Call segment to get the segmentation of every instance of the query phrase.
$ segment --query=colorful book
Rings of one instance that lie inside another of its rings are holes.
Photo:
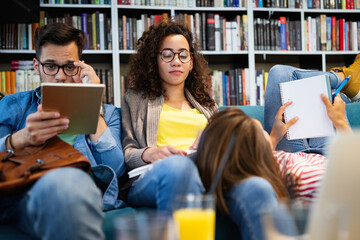
[[[280,17],[280,49],[283,50],[287,50],[287,46],[286,35],[287,37],[286,30],[286,17]]]

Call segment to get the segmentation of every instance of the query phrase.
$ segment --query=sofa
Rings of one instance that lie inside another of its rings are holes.
[[[216,222],[216,232],[215,236],[216,240],[227,239],[241,239],[240,234],[235,225],[232,221],[225,217],[217,217]],[[105,220],[103,228],[107,239],[114,239],[113,222],[116,217],[122,214],[128,213],[130,211],[137,211],[132,208],[125,208],[123,209],[118,209],[106,212],[105,215]],[[6,225],[0,225],[0,239],[19,240],[28,240],[32,239],[12,226],[4,224]],[[360,128],[360,102],[356,103],[351,103],[346,105],[347,116],[349,121],[352,128]],[[259,120],[264,124],[264,106],[239,106],[245,113]],[[219,110],[226,108],[227,107],[223,107]]]

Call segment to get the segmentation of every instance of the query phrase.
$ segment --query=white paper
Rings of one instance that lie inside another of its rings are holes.
[[[293,103],[285,109],[284,116],[286,122],[297,116],[299,117],[298,122],[288,129],[286,137],[289,140],[308,138],[321,137],[334,135],[335,131],[332,123],[327,114],[326,108],[321,99],[320,94],[322,93],[331,98],[330,85],[327,75],[323,75],[292,81],[281,83],[279,84],[281,95],[282,104],[283,104],[289,101],[293,101]]]

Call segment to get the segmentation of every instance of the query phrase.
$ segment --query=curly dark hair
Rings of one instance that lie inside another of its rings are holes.
[[[157,59],[158,53],[163,40],[166,37],[173,34],[179,34],[185,37],[190,47],[190,50],[193,54],[193,68],[185,81],[185,87],[202,106],[209,107],[215,106],[215,103],[209,94],[211,87],[211,83],[210,70],[207,62],[204,58],[198,51],[197,44],[194,43],[193,37],[191,32],[186,25],[178,20],[170,19],[163,19],[163,21],[157,25],[152,25],[148,30],[143,33],[141,38],[136,43],[137,54],[132,55],[130,61],[130,88],[137,92],[141,92],[144,98],[153,99],[162,95],[166,95],[165,90],[162,85],[162,81],[159,74]]]

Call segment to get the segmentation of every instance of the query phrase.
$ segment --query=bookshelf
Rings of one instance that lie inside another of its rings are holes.
[[[308,0],[302,0],[302,8],[292,8],[258,7],[258,1],[247,0],[238,7],[209,7],[155,6],[133,5],[120,5],[117,0],[112,0],[110,4],[40,4],[40,10],[47,11],[51,15],[68,13],[79,15],[84,12],[89,14],[97,11],[104,12],[111,20],[111,39],[112,45],[111,49],[97,50],[83,50],[83,59],[95,68],[107,68],[112,69],[114,104],[119,107],[121,106],[121,87],[120,76],[128,73],[129,69],[128,63],[130,56],[136,52],[130,48],[125,50],[120,46],[119,31],[119,23],[123,15],[132,18],[141,18],[141,14],[157,15],[165,13],[169,16],[175,16],[180,14],[215,13],[230,19],[234,18],[238,15],[247,15],[247,49],[233,51],[219,50],[201,50],[208,62],[211,69],[225,71],[231,68],[249,68],[248,75],[249,79],[256,79],[256,70],[263,69],[267,72],[274,64],[288,64],[298,67],[325,71],[335,66],[350,65],[359,51],[354,49],[343,51],[335,51],[307,50],[307,44],[305,35],[306,23],[309,17],[314,19],[322,14],[343,18],[348,21],[357,22],[358,32],[360,27],[360,10],[324,9],[324,0],[320,0],[318,9],[307,9]],[[257,19],[277,19],[281,16],[290,20],[299,22],[301,31],[300,40],[301,50],[260,49],[256,42],[258,30],[256,23]],[[10,61],[14,59],[21,60],[32,60],[35,50],[14,50],[0,49],[0,71],[10,70]],[[356,4],[355,0],[356,7],[360,8],[360,4]],[[197,1],[183,1],[188,3]],[[360,43],[356,48],[360,49]]]

